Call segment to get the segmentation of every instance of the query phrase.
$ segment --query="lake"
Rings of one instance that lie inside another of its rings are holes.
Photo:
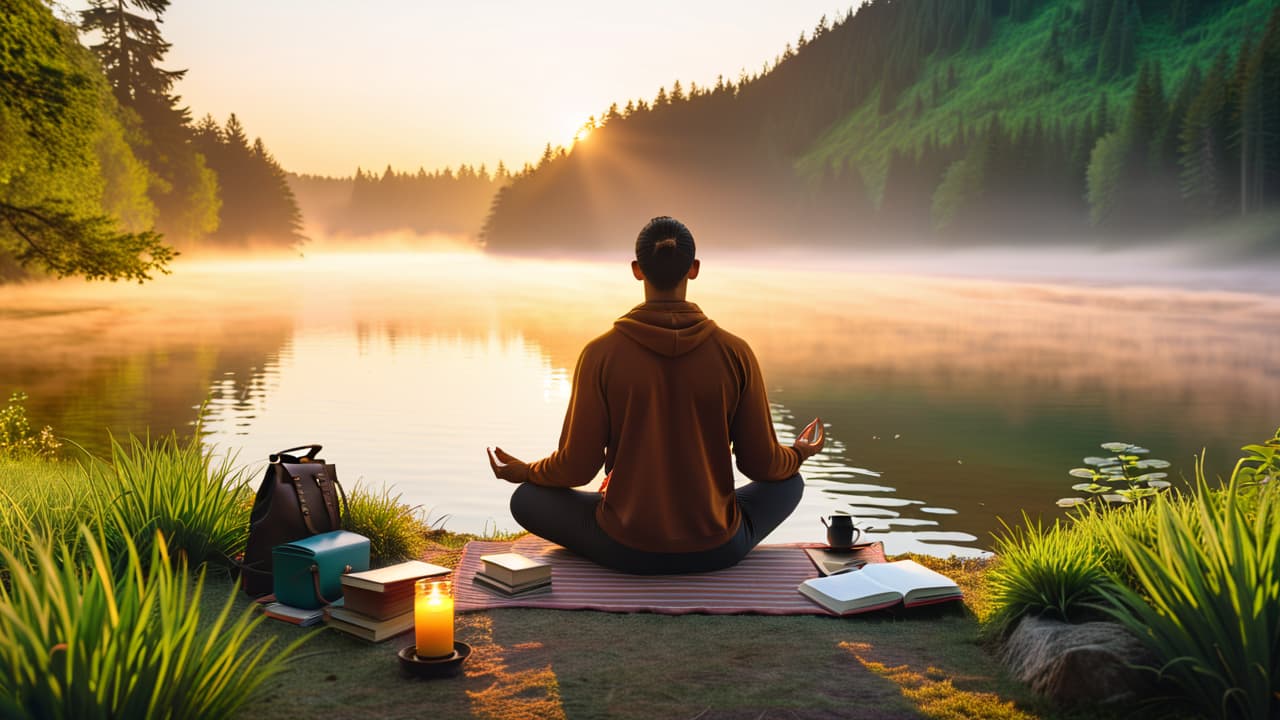
[[[847,258],[710,257],[689,295],[712,319],[752,343],[763,367],[781,441],[816,415],[830,424],[827,449],[803,468],[809,487],[797,513],[769,538],[773,543],[822,539],[819,515],[848,511],[892,552],[981,554],[1002,519],[1061,516],[1054,502],[1071,493],[1067,471],[1108,441],[1139,443],[1173,464],[1172,479],[1191,474],[1193,454],[1207,448],[1211,473],[1227,473],[1241,445],[1268,437],[1280,423],[1280,301],[1273,288],[1219,274],[1208,290],[1191,275],[1159,285],[1135,283],[1130,272],[1063,278],[1002,274],[985,264],[958,274],[936,257],[928,273],[909,262],[870,264]],[[476,252],[315,253],[293,258],[189,261],[147,286],[52,282],[0,288],[0,392],[25,391],[32,419],[98,454],[107,448],[107,432],[189,433],[204,404],[206,441],[260,468],[272,450],[320,442],[346,485],[388,486],[451,530],[515,529],[506,505],[512,487],[491,477],[483,449],[493,443],[530,462],[553,450],[558,439],[578,350],[642,298],[623,256],[610,262],[494,258]]]

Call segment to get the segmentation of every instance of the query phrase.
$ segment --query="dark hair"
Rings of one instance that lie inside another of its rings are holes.
[[[658,290],[667,290],[674,288],[687,274],[695,258],[696,246],[692,234],[684,224],[670,216],[660,216],[652,219],[642,228],[637,238],[635,248],[636,258],[647,280]]]

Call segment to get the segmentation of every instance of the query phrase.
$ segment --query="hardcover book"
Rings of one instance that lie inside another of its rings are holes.
[[[410,631],[414,628],[414,616],[412,611],[386,620],[376,620],[343,608],[333,608],[326,613],[327,626],[371,642],[380,642]]]
[[[552,569],[549,563],[532,559],[517,553],[503,553],[501,554],[482,555],[480,559],[484,566],[483,573],[489,577],[512,586],[516,586],[542,580],[549,580],[552,576]]]
[[[490,577],[483,573],[477,572],[473,579],[474,583],[497,594],[510,597],[518,597],[551,592],[551,579],[536,580],[518,585],[512,585],[495,578]]]
[[[449,574],[452,570],[435,564],[418,561],[409,561],[380,568],[341,575],[341,581],[344,588],[356,588],[379,592],[385,592],[390,586],[407,583],[412,587],[412,582],[422,578]]]
[[[346,608],[378,620],[386,620],[412,611],[414,600],[414,585],[410,581],[402,584],[389,586],[387,591],[379,592],[360,588],[344,587],[344,604]]]
[[[305,627],[320,623],[324,617],[325,608],[307,609],[291,606],[278,602],[272,602],[260,606],[267,617]],[[330,607],[341,607],[344,602],[340,599]]]
[[[799,592],[825,608],[840,615],[846,615],[877,610],[901,604],[907,608],[960,599],[963,594],[956,583],[945,576],[910,560],[902,560],[897,562],[868,564],[859,569],[807,580],[798,587]]]

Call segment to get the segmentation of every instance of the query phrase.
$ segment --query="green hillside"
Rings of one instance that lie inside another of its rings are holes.
[[[675,214],[727,246],[758,244],[879,246],[909,243],[1042,242],[1071,237],[1119,242],[1176,234],[1241,217],[1249,225],[1275,225],[1280,201],[1280,5],[1273,0],[870,0],[831,24],[824,17],[760,73],[701,87],[676,82],[650,99],[626,100],[591,119],[589,139],[570,148],[547,149],[538,165],[523,169],[496,197],[483,233],[489,249],[590,249],[630,235],[651,215]],[[1262,243],[1280,249],[1280,228],[1261,228]]]
[[[953,141],[962,125],[978,126],[997,118],[1017,128],[1038,119],[1082,125],[1105,102],[1116,120],[1127,105],[1137,80],[1137,70],[1101,81],[1094,66],[1098,49],[1085,33],[1072,33],[1073,22],[1083,3],[1078,0],[1054,0],[1035,9],[1031,18],[1020,21],[1007,16],[995,20],[990,44],[980,49],[929,56],[917,81],[902,93],[889,114],[880,113],[878,93],[824,131],[796,161],[797,172],[806,177],[817,177],[833,165],[856,164],[877,198],[883,185],[891,148],[916,150],[932,138],[945,142]],[[1167,87],[1174,87],[1192,65],[1203,66],[1221,52],[1234,53],[1247,33],[1260,33],[1277,4],[1274,0],[1247,0],[1229,4],[1203,3],[1209,11],[1192,26],[1177,30],[1171,13],[1156,13],[1144,18],[1137,34],[1136,56],[1161,64]],[[1057,67],[1049,50],[1056,37],[1063,63]]]

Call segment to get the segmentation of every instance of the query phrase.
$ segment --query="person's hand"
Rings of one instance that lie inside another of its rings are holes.
[[[487,448],[488,458],[495,477],[517,484],[528,481],[529,470],[528,465],[524,462],[507,453],[498,447]]]
[[[820,418],[815,418],[800,432],[792,446],[799,452],[801,463],[821,451],[825,443],[825,432],[823,424]]]

